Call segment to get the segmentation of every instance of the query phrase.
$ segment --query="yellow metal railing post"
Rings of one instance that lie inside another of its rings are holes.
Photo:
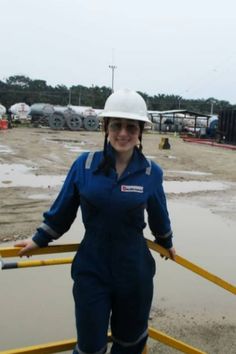
[[[143,354],[148,354],[148,349],[146,344],[145,347],[142,353]]]

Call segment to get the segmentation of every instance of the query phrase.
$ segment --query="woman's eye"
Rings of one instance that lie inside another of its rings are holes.
[[[121,128],[121,123],[117,122],[118,123],[113,122],[115,123],[111,123],[110,128],[114,130],[120,130]]]
[[[133,124],[129,124],[128,126],[127,124],[127,129],[130,131],[137,131],[138,130],[138,126],[137,126]]]

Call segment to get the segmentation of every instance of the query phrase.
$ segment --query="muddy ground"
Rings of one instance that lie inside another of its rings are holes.
[[[169,193],[168,198],[194,203],[210,210],[230,220],[235,220],[236,210],[236,151],[205,145],[193,144],[185,142],[180,138],[173,135],[161,135],[157,133],[149,132],[144,134],[143,141],[144,153],[160,164],[164,170],[165,181],[199,181],[226,182],[230,184],[230,188],[220,191],[207,191],[175,194]],[[43,175],[65,175],[71,164],[78,155],[80,150],[94,150],[101,149],[103,144],[103,134],[99,132],[89,132],[55,131],[45,128],[20,127],[5,131],[0,131],[0,167],[4,164],[22,164],[34,168],[33,173],[38,176]],[[34,232],[36,227],[41,223],[43,211],[47,210],[59,189],[60,188],[49,183],[47,188],[21,187],[12,187],[11,179],[4,175],[4,188],[0,188],[0,242],[3,247],[5,242],[30,237]],[[231,322],[227,323],[224,318],[218,319],[205,318],[202,314],[183,314],[175,312],[161,312],[157,308],[152,315],[154,319],[150,322],[156,323],[155,318],[157,318],[161,329],[167,332],[171,326],[171,334],[180,339],[212,354],[231,354],[236,353],[235,335],[236,331],[236,324]],[[177,351],[160,344],[152,343],[150,353],[161,353],[166,354],[177,353]],[[162,137],[168,137],[171,146],[169,150],[158,149]],[[45,193],[47,198],[41,199]]]
[[[102,148],[103,136],[101,132],[88,132],[54,131],[43,128],[16,128],[0,132],[0,164],[22,164],[35,168],[34,175],[65,175],[69,167],[78,154],[78,149],[85,150],[94,150]],[[146,133],[143,139],[144,153],[152,158],[161,165],[164,170],[166,180],[193,181],[223,181],[236,182],[236,151],[184,142],[179,137],[169,136],[171,150],[159,150],[159,144],[162,137],[158,134]],[[0,221],[1,225],[0,242],[24,238],[31,235],[41,220],[43,211],[49,207],[58,189],[52,185],[48,185],[47,193],[49,199],[45,200],[37,199],[29,199],[29,196],[45,194],[45,189],[20,187],[11,187],[11,181],[6,177],[3,182],[8,188],[0,188]],[[186,194],[168,195],[168,198],[182,198],[196,200],[217,213],[223,214],[230,218],[234,218],[236,210],[236,186],[232,184],[231,188],[225,191],[209,192],[195,192]],[[205,174],[187,174],[186,171],[202,172]],[[10,153],[1,149],[1,145],[9,147]]]

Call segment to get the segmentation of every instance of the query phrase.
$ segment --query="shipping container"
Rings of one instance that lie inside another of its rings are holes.
[[[232,144],[236,144],[236,109],[228,109],[226,110],[222,110],[219,114],[218,130],[217,134],[218,136],[218,140],[223,143]]]

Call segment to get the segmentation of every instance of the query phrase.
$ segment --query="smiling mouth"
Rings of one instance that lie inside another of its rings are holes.
[[[119,142],[129,142],[129,139],[115,139]]]

